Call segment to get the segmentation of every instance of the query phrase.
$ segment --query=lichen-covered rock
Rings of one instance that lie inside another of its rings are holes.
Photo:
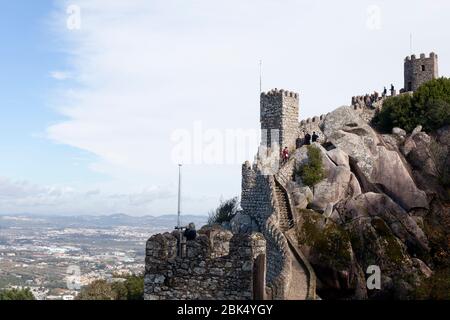
[[[297,167],[304,165],[308,163],[308,147],[303,145],[300,149],[296,150],[295,154],[294,155],[296,162]],[[331,160],[329,156],[328,158],[327,151],[319,144],[314,142],[313,146],[317,148],[320,152],[321,155],[324,168],[325,171],[330,169],[336,166]]]
[[[350,107],[341,107],[327,115],[323,125],[324,131],[327,141],[331,142],[334,146],[339,148],[347,154],[357,160],[359,166],[364,174],[370,176],[374,166],[377,152],[377,147],[380,142],[379,138],[371,127],[356,114],[353,111]]]
[[[382,187],[382,190],[400,204],[404,208],[409,211],[414,208],[428,208],[428,201],[425,192],[419,189],[418,189],[405,164],[400,157],[397,152],[388,150],[384,147],[378,147],[378,154],[377,160],[370,177],[370,180],[377,185]]]
[[[294,204],[295,208],[300,209],[306,209],[309,203],[307,195],[299,190],[300,189],[296,189],[292,191],[292,199],[294,202]]]
[[[428,278],[432,276],[433,272],[422,260],[415,258],[412,259],[412,260],[415,267],[419,269],[426,278]]]
[[[333,205],[344,199],[361,194],[361,188],[354,174],[347,168],[340,166],[334,166],[328,170],[326,179],[318,183],[314,188],[314,197],[310,207],[320,212],[324,212],[328,205]]]
[[[421,172],[422,171],[427,174],[436,176],[437,172],[432,158],[430,157],[431,153],[430,146],[432,140],[430,136],[423,132],[419,132],[411,138],[414,143],[414,147],[410,151],[408,155],[408,160],[411,165],[417,168],[421,168]]]
[[[322,215],[311,210],[303,210],[300,215],[297,227],[297,234],[299,246],[304,253],[316,272],[319,281],[318,292],[319,296],[326,299],[342,299],[349,298],[362,299],[367,298],[367,294],[364,275],[358,264],[351,245],[351,240],[345,230],[337,224],[326,220]]]
[[[400,128],[396,127],[394,127],[392,131],[392,134],[400,137],[405,137],[407,133],[406,132],[406,131]]]
[[[348,169],[350,169],[349,160],[349,156],[342,150],[338,148],[336,148],[326,152],[328,156],[337,166],[342,166]]]
[[[391,230],[393,234],[403,242],[408,244],[417,251],[426,252],[429,250],[428,241],[422,229],[417,224],[416,220],[412,217],[402,208],[386,195],[373,193],[366,193],[347,200],[337,206],[340,215],[341,221],[348,222],[365,217],[377,217],[382,219]]]
[[[341,149],[347,154],[355,160],[356,164],[360,170],[371,183],[379,187],[407,210],[414,208],[428,208],[428,203],[425,192],[417,188],[408,170],[407,165],[402,160],[397,152],[393,150],[388,150],[376,133],[372,128],[348,107],[341,107],[328,115],[324,122],[324,132],[329,142]]]

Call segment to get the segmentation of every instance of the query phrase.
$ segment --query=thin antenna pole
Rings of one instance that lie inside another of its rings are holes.
[[[181,220],[181,180],[182,164],[179,164],[179,172],[178,191],[178,214],[177,225],[177,229],[179,233],[179,257],[183,257],[182,247],[182,243],[183,237],[182,239]]]
[[[262,94],[262,60],[260,60],[260,94]]]
[[[177,227],[180,228],[181,226],[181,178],[182,168],[182,164],[179,164],[179,173],[178,190],[178,216]]]
[[[413,52],[413,36],[411,32],[410,34],[410,53],[412,56]]]

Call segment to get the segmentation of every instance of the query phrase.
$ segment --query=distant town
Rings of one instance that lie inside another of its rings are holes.
[[[0,289],[29,288],[37,300],[74,300],[82,287],[100,279],[111,281],[123,281],[123,276],[144,274],[145,243],[152,234],[173,230],[176,223],[176,216],[166,216],[156,217],[148,216],[136,218],[121,214],[107,216],[89,217],[85,216],[71,217],[38,216],[32,215],[0,215]],[[199,225],[206,223],[207,216],[187,216],[183,218],[183,223],[193,222]]]

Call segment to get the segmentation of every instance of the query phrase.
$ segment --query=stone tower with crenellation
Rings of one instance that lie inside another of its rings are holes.
[[[425,54],[421,54],[419,59],[414,55],[406,57],[404,64],[404,90],[408,92],[417,90],[424,83],[439,77],[438,72],[438,57],[433,51],[427,58]]]
[[[295,141],[298,137],[299,105],[299,97],[298,93],[282,90],[275,89],[261,95],[261,108],[260,117],[262,133],[262,143],[269,147],[275,147],[272,143],[277,142],[279,147],[282,148],[287,147],[291,149],[295,147]]]

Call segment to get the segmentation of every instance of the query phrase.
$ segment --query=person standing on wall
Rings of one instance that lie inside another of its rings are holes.
[[[318,142],[319,138],[319,135],[315,132],[313,132],[312,139],[313,144],[314,142]]]
[[[311,135],[308,133],[306,133],[305,138],[305,145],[310,145],[311,143]]]
[[[289,157],[289,152],[288,147],[285,147],[282,153],[282,157],[283,163],[286,163],[288,161]]]
[[[302,148],[301,147],[303,143],[302,137],[301,139],[300,136],[296,139],[296,149]],[[303,131],[303,134],[305,134],[305,131]]]

